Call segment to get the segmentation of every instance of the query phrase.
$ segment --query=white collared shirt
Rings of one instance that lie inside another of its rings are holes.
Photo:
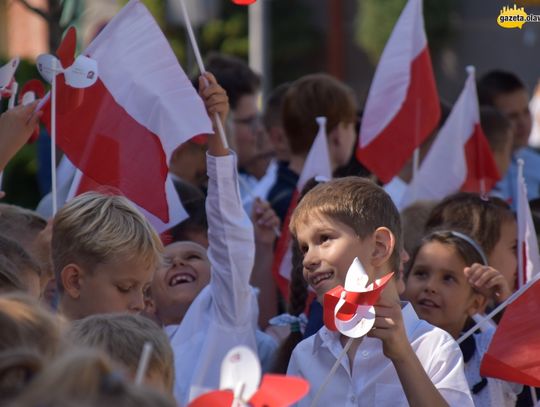
[[[246,345],[256,352],[255,323],[258,313],[257,299],[249,282],[254,262],[255,247],[252,223],[243,210],[238,185],[236,156],[232,155],[221,157],[207,156],[207,169],[209,178],[206,204],[209,244],[208,255],[211,265],[211,281],[199,294],[190,306],[180,325],[172,325],[165,328],[174,351],[175,378],[174,391],[175,398],[183,405],[203,392],[219,388],[219,379],[221,362],[228,351],[236,345]]]
[[[408,402],[396,371],[390,359],[385,356],[382,349],[382,341],[376,338],[364,337],[358,348],[355,356],[352,375],[350,371],[347,357],[345,357],[319,399],[318,406],[330,407],[337,406],[409,406]],[[474,406],[464,374],[462,353],[454,339],[446,332],[418,318],[410,303],[402,303],[403,320],[407,335],[414,351],[431,380],[449,405],[463,407]],[[323,327],[316,334],[298,344],[292,355],[287,374],[301,376],[310,381],[310,393],[296,405],[308,407],[343,348],[339,340],[340,334]]]

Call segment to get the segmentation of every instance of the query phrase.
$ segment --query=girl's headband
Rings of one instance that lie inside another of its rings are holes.
[[[445,232],[448,232],[451,235],[460,239],[466,242],[471,246],[472,246],[482,259],[483,265],[487,266],[488,264],[487,258],[479,244],[473,239],[470,237],[460,232],[451,230],[449,230]],[[445,231],[438,231],[440,232],[444,232]]]

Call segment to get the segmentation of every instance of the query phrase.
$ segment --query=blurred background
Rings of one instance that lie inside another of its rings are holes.
[[[360,105],[364,104],[376,65],[391,30],[407,0],[260,0],[248,7],[235,5],[229,0],[185,0],[203,55],[212,50],[243,57],[263,78],[263,94],[283,82],[293,80],[307,73],[325,71],[346,82],[356,91]],[[466,65],[475,65],[478,76],[490,69],[499,68],[516,72],[532,90],[536,87],[540,71],[540,23],[527,23],[520,29],[503,29],[497,25],[496,19],[502,7],[515,4],[497,0],[424,0],[424,18],[440,97],[450,103],[454,102],[463,85]],[[99,31],[127,1],[121,0],[0,0],[0,64],[15,56],[20,56],[22,60],[16,76],[20,85],[32,78],[39,78],[34,62],[38,54],[55,51],[66,28],[73,24],[79,32],[79,50],[83,49]],[[43,133],[38,142],[25,147],[8,166],[5,173],[3,187],[7,194],[5,201],[33,208],[42,196],[50,190],[50,181],[47,167],[48,137]],[[178,0],[142,0],[153,14],[164,32],[186,73],[190,76],[197,74],[195,59],[187,39]],[[540,0],[516,1],[518,7],[524,6],[527,13],[540,14]]]

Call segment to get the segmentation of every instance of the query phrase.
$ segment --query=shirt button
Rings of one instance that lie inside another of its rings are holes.
[[[367,358],[369,354],[369,352],[367,351],[362,351],[362,353],[361,353],[364,358]]]
[[[350,399],[351,403],[355,404],[354,403],[356,402],[356,397],[355,396],[351,396]]]

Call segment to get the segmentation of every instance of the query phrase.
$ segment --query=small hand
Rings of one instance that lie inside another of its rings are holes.
[[[276,238],[276,230],[279,230],[280,220],[268,202],[264,201],[259,198],[256,198],[253,204],[253,213],[252,218],[255,231],[255,238],[256,242],[266,244],[273,244]]]
[[[497,270],[491,267],[475,263],[470,267],[466,267],[464,270],[465,275],[472,287],[482,294],[496,303],[500,303],[507,299],[512,293],[512,292],[504,276]]]
[[[209,116],[213,122],[214,130],[217,131],[217,126],[215,122],[215,113],[219,114],[222,123],[225,123],[229,112],[229,103],[226,91],[218,84],[216,79],[212,73],[207,72],[199,77],[199,94],[203,100]]]

